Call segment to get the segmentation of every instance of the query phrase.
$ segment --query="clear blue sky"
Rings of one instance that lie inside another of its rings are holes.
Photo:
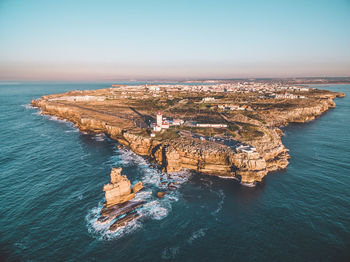
[[[147,0],[140,1],[132,0],[114,1],[100,0],[0,0],[0,80],[105,80],[153,78],[209,78],[262,77],[317,76],[350,76],[350,0],[305,0],[301,1],[267,0],[224,1],[192,0]]]

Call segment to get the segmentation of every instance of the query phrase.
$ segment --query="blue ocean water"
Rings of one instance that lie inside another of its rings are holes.
[[[285,131],[284,144],[290,149],[291,159],[287,170],[270,174],[255,189],[241,186],[237,181],[182,172],[186,179],[172,177],[182,184],[179,189],[159,200],[155,195],[161,187],[160,177],[168,177],[155,169],[142,158],[126,150],[117,150],[116,143],[101,135],[82,134],[69,123],[42,115],[28,105],[32,99],[47,94],[64,92],[75,89],[92,89],[110,87],[108,83],[91,84],[63,83],[0,84],[0,261],[206,261],[350,261],[350,85],[334,85],[321,88],[347,93],[347,98],[336,99],[337,107],[311,123],[290,125]],[[142,179],[147,188],[137,197],[148,200],[148,204],[140,211],[143,215],[140,219],[117,233],[109,234],[105,227],[96,223],[97,213],[103,202],[102,186],[108,182],[110,169],[114,166],[121,166],[132,183]]]

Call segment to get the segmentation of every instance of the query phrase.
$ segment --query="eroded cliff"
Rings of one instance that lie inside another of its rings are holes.
[[[312,120],[329,109],[335,107],[333,100],[337,94],[321,98],[312,104],[286,110],[274,109],[259,112],[258,120],[237,114],[235,119],[228,119],[228,121],[234,121],[252,126],[258,130],[261,135],[249,137],[237,134],[236,140],[255,146],[256,152],[245,153],[228,146],[209,141],[204,141],[188,136],[171,139],[154,139],[143,133],[141,128],[135,128],[135,122],[132,117],[126,117],[121,114],[114,114],[101,110],[96,110],[93,106],[85,107],[75,103],[66,103],[53,100],[46,96],[31,102],[33,106],[41,108],[43,114],[49,114],[73,122],[80,130],[106,134],[120,143],[128,147],[137,154],[148,157],[151,161],[155,161],[165,172],[175,172],[185,168],[199,172],[219,176],[236,177],[243,183],[251,183],[259,182],[270,171],[286,168],[288,164],[289,155],[281,140],[282,131],[279,126],[285,126],[292,122],[306,122]]]

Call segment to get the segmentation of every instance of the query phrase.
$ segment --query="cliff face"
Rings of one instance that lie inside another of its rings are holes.
[[[334,101],[333,101],[336,95],[334,97],[330,97],[326,99],[321,99],[317,101],[311,105],[306,107],[295,108],[288,110],[269,110],[268,112],[264,112],[263,117],[270,126],[279,126],[283,125],[285,126],[291,123],[302,123],[307,122],[313,120],[318,116],[322,115],[325,112],[330,108],[334,108],[336,106]]]
[[[40,107],[44,114],[54,115],[60,118],[73,122],[80,130],[105,133],[122,144],[128,147],[137,154],[148,157],[160,165],[164,171],[171,172],[175,172],[185,168],[203,173],[220,176],[237,177],[244,183],[254,183],[261,180],[268,172],[285,168],[288,164],[289,155],[288,150],[283,145],[280,137],[282,133],[278,126],[286,125],[290,122],[304,122],[309,121],[320,115],[330,108],[335,106],[333,99],[335,96],[319,100],[319,102],[311,106],[296,108],[289,110],[269,110],[260,114],[260,117],[267,123],[259,127],[263,134],[261,137],[250,139],[241,140],[257,148],[257,152],[251,153],[240,153],[230,147],[207,141],[201,141],[190,137],[159,141],[139,134],[133,133],[127,127],[127,120],[119,121],[112,118],[108,118],[104,115],[82,109],[76,106],[52,102],[42,98],[31,102],[33,106]],[[251,121],[249,123],[257,126],[260,122],[240,116],[239,122]]]

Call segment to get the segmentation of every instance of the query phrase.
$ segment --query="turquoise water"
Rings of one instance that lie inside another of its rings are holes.
[[[160,177],[166,177],[141,158],[128,151],[116,149],[116,143],[101,135],[82,134],[69,123],[38,114],[38,111],[27,106],[30,100],[46,94],[63,92],[74,89],[92,89],[108,87],[109,84],[90,84],[29,83],[16,85],[0,85],[0,202],[0,261],[211,261],[350,261],[350,85],[336,85],[326,88],[347,93],[347,98],[336,99],[337,107],[313,122],[288,126],[285,131],[284,144],[290,149],[291,159],[287,170],[270,174],[256,188],[247,188],[232,180],[183,173],[187,178],[183,181],[176,176],[171,179],[183,182],[178,190],[158,201],[155,195],[161,186]],[[142,218],[118,233],[109,234],[106,228],[96,223],[97,213],[103,202],[102,186],[108,181],[110,169],[114,166],[122,166],[125,173],[133,183],[141,179],[147,187],[139,197],[149,202],[140,211]]]

